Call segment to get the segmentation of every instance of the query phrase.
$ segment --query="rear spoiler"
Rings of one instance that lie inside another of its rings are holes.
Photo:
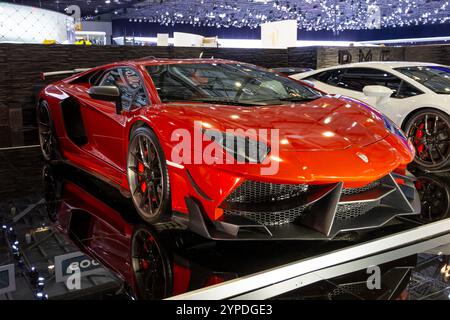
[[[76,69],[64,71],[57,71],[51,72],[41,73],[41,79],[44,80],[48,77],[60,75],[65,75],[81,73],[92,69],[90,68],[83,68],[81,69]]]

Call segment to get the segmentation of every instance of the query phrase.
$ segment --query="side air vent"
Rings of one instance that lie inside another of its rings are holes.
[[[86,145],[88,141],[85,129],[79,103],[76,99],[70,97],[61,102],[61,107],[63,118],[64,123],[67,134],[70,140],[78,146]]]

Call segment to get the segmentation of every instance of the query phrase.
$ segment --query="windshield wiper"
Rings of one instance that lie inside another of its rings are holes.
[[[320,96],[316,96],[314,97],[289,97],[277,98],[275,99],[281,101],[296,102],[307,102],[316,100],[322,97]]]
[[[261,100],[256,101],[259,102],[264,102],[268,104],[276,104],[278,105],[281,104],[276,102],[308,102],[316,100],[322,97],[323,96],[307,97],[297,97],[291,96],[293,97],[279,97],[271,99]]]

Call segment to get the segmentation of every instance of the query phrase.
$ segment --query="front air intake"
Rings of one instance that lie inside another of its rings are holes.
[[[229,195],[221,207],[224,211],[224,218],[240,217],[267,227],[282,226],[288,224],[294,224],[307,226],[328,236],[334,235],[342,231],[353,230],[374,227],[381,225],[398,215],[415,213],[411,203],[413,198],[409,199],[405,194],[415,194],[408,189],[414,188],[408,176],[405,180],[405,185],[399,187],[392,174],[359,188],[344,188],[342,183],[324,185],[286,184],[279,184],[251,181],[245,181]]]

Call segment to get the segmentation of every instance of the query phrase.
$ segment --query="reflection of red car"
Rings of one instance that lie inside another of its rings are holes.
[[[400,130],[388,119],[370,107],[349,98],[326,96],[305,84],[255,66],[222,60],[150,60],[118,63],[92,69],[46,87],[39,96],[38,116],[42,149],[47,160],[62,159],[117,186],[132,199],[138,212],[145,221],[153,223],[167,216],[185,224],[195,232],[212,239],[331,239],[343,231],[367,229],[381,226],[398,215],[417,213],[419,207],[415,189],[404,168],[414,158],[413,150]],[[179,146],[189,138],[188,148]]]
[[[335,250],[336,246],[329,242],[316,242],[303,250],[298,250],[299,242],[284,243],[242,243],[238,250],[232,245],[217,246],[186,231],[183,227],[172,222],[159,223],[152,227],[140,224],[130,212],[135,212],[130,204],[124,201],[118,192],[89,177],[84,177],[78,172],[65,170],[63,176],[57,168],[47,167],[44,171],[47,206],[48,212],[58,231],[66,236],[84,253],[95,259],[125,282],[125,287],[133,297],[140,299],[159,299],[185,293],[272,268],[279,265],[310,257],[331,248]],[[369,289],[367,285],[367,271],[363,270],[336,278],[322,281],[278,297],[278,299],[397,299],[408,283],[410,270],[417,263],[417,258],[413,256],[380,265],[381,290]],[[277,252],[276,258],[267,254],[267,250]]]
[[[76,184],[70,180],[53,173],[52,167],[46,167],[44,173],[46,192],[47,208],[50,218],[55,221],[55,225],[58,231],[67,236],[81,251],[97,260],[105,267],[112,271],[124,281],[132,296],[141,299],[159,299],[184,293],[226,281],[237,277],[234,273],[210,270],[197,264],[181,254],[183,250],[179,244],[185,244],[190,242],[190,237],[179,225],[172,223],[160,223],[154,228],[140,224],[134,224],[126,220],[121,214],[110,206],[114,205],[128,212],[134,210],[125,204],[118,205],[114,197],[97,191],[95,195],[90,192],[98,186],[87,179],[79,179],[80,185]]]

